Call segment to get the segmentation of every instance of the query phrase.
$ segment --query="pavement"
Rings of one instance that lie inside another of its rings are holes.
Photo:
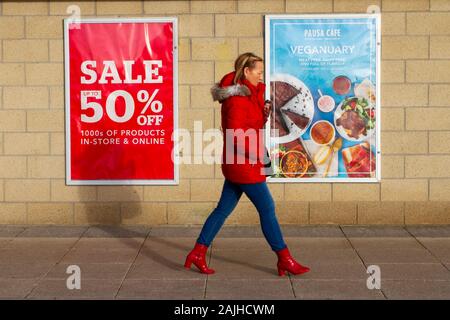
[[[199,226],[130,227],[108,226],[12,226],[2,225],[0,229],[0,299],[208,299],[387,299],[450,299],[450,226],[365,227],[361,226],[282,226],[286,242],[293,256],[301,263],[310,267],[312,271],[304,275],[279,277],[276,268],[276,257],[264,239],[259,226],[223,226],[208,252],[209,267],[216,269],[216,273],[208,276],[199,273],[194,266],[189,271],[183,268],[184,259],[193,245],[200,230]],[[73,284],[76,273],[67,272],[69,266],[78,266],[80,273],[80,289],[68,289],[68,282]],[[371,277],[367,272],[370,265],[380,269]],[[370,286],[376,276],[380,287]]]

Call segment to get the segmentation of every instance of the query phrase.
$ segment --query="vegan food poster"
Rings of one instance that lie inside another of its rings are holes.
[[[273,103],[273,108],[266,129],[266,142],[269,147],[274,173],[268,180],[275,182],[345,182],[377,182],[380,178],[380,97],[379,93],[380,25],[379,14],[359,14],[357,15],[320,15],[266,16],[266,97],[270,97]]]
[[[77,21],[65,20],[65,56],[66,142],[66,183],[70,185],[115,185],[178,184],[178,167],[174,158],[176,153],[173,136],[177,126],[177,50],[176,19],[116,19],[88,19]]]

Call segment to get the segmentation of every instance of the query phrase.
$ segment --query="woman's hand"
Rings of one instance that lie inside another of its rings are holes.
[[[272,102],[270,100],[266,100],[265,102],[264,109],[264,114],[266,118],[270,115],[272,108]]]

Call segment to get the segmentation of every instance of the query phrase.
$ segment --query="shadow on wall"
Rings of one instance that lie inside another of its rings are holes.
[[[107,202],[103,201],[85,205],[85,224],[91,226],[83,237],[100,238],[114,238],[119,239],[131,249],[138,250],[133,262],[146,263],[156,263],[164,266],[172,270],[180,270],[183,261],[172,261],[164,256],[164,250],[160,250],[162,245],[171,247],[175,250],[182,252],[187,252],[189,246],[184,246],[172,243],[162,238],[153,237],[149,240],[152,228],[148,225],[132,226],[123,225],[122,222],[123,207],[127,206],[126,215],[126,219],[130,221],[135,221],[137,217],[143,214],[142,200],[135,190],[135,186],[108,186],[112,191],[119,192],[117,201],[113,201]]]

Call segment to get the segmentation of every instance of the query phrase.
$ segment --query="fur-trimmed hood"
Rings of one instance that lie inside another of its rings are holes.
[[[247,96],[251,95],[251,90],[245,85],[240,83],[234,84],[233,81],[236,72],[230,72],[222,78],[221,82],[215,84],[211,89],[211,94],[214,101],[222,102],[226,99],[232,96]]]

